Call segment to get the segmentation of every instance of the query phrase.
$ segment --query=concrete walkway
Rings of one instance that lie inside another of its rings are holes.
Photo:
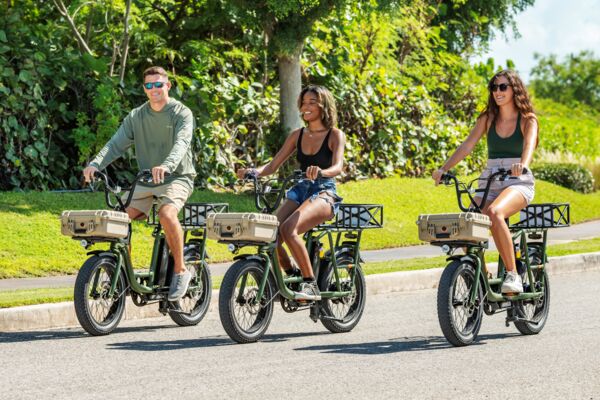
[[[362,256],[366,262],[378,262],[401,259],[424,257],[431,257],[444,255],[438,247],[429,245],[422,245],[420,246],[411,246],[378,250],[363,251]],[[549,243],[550,245],[595,238],[600,236],[600,220],[596,220],[561,228],[549,230]],[[67,276],[59,276],[36,278],[4,279],[0,280],[0,291],[23,289],[62,287],[70,287],[74,286],[76,275],[69,275]],[[231,263],[220,263],[210,264],[211,271],[213,276],[222,276],[225,272]],[[494,241],[490,241],[490,249],[495,249]]]

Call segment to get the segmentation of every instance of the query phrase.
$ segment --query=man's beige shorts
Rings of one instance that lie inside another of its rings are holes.
[[[173,182],[168,184],[152,187],[141,186],[141,185],[136,186],[131,203],[129,207],[134,208],[142,212],[147,216],[151,209],[155,197],[157,200],[157,210],[160,210],[161,207],[168,204],[173,205],[179,212],[182,208],[191,194],[191,191],[188,187],[177,182]],[[128,192],[122,197],[123,201],[127,200]]]

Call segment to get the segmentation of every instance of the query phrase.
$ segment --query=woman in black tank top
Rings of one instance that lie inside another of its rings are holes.
[[[273,174],[295,151],[302,170],[306,173],[307,179],[301,181],[287,192],[285,201],[276,213],[280,223],[278,239],[277,254],[280,265],[288,275],[303,275],[304,281],[298,294],[302,300],[320,300],[320,294],[315,279],[308,254],[300,235],[333,217],[337,211],[341,198],[337,196],[334,178],[342,172],[344,158],[345,134],[336,127],[337,113],[333,96],[326,88],[319,86],[308,86],[302,90],[298,99],[298,106],[303,119],[307,126],[293,131],[270,163],[255,169],[257,176],[267,176]],[[287,244],[300,269],[293,266],[288,255],[283,247],[283,243]],[[239,169],[236,175],[241,179],[245,176],[249,169]]]
[[[528,205],[533,198],[534,192],[533,176],[530,171],[524,171],[531,163],[538,136],[538,124],[526,88],[519,76],[513,70],[504,70],[495,74],[489,82],[488,87],[489,93],[487,107],[481,114],[467,138],[441,168],[433,172],[433,178],[437,186],[443,174],[467,156],[473,149],[479,140],[487,133],[487,137],[489,152],[488,165],[481,178],[489,177],[489,172],[497,168],[512,169],[512,175],[520,179],[492,183],[486,202],[482,208],[483,213],[489,216],[492,223],[491,229],[494,240],[507,271],[501,289],[502,293],[518,293],[523,291],[522,279],[516,272],[516,264],[512,237],[505,220]]]

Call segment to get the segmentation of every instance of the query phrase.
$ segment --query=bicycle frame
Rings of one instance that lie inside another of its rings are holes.
[[[471,262],[475,268],[475,277],[469,300],[469,306],[475,305],[480,284],[484,285],[485,295],[484,300],[491,303],[500,303],[506,301],[530,300],[542,297],[544,293],[543,288],[544,282],[540,282],[543,286],[538,290],[534,284],[533,270],[544,270],[546,262],[547,228],[540,229],[510,228],[512,232],[512,243],[519,242],[522,256],[520,261],[525,264],[527,277],[531,283],[531,292],[514,295],[504,295],[493,289],[498,289],[502,283],[505,270],[505,266],[501,257],[499,257],[497,276],[493,278],[487,268],[484,255],[486,246],[478,245],[468,242],[454,244],[446,243],[452,247],[466,247],[466,254],[462,256],[451,256],[446,260],[458,260]],[[481,206],[485,204],[492,181],[500,175],[505,180],[509,175],[510,171],[500,169],[498,172],[492,174],[488,177],[485,189],[471,190],[471,183],[467,185],[460,183],[455,176],[446,173],[442,178],[445,184],[449,184],[450,180],[454,181],[459,207],[463,211],[481,212]],[[541,264],[533,266],[530,261],[527,237],[540,239],[540,231],[542,240],[541,245],[542,255]],[[484,193],[481,202],[478,205],[471,193]],[[462,194],[467,194],[471,202],[469,207],[464,206],[462,199]],[[510,227],[507,218],[506,223]]]
[[[352,291],[342,290],[338,266],[336,249],[340,249],[340,245],[344,245],[348,252],[352,254],[352,263],[348,266],[351,271],[352,284],[355,284],[354,268],[360,268],[360,242],[362,235],[362,229],[342,229],[329,227],[325,225],[320,225],[305,233],[307,251],[310,256],[321,249],[315,247],[321,245],[321,239],[326,238],[330,248],[329,261],[333,265],[334,277],[337,290],[320,292],[322,299],[341,298],[351,295]],[[258,257],[269,272],[264,274],[259,285],[257,294],[254,300],[262,299],[270,274],[273,275],[279,294],[289,300],[294,300],[294,293],[287,285],[291,283],[299,283],[303,281],[303,277],[284,277],[275,252],[276,243],[270,243],[265,245],[258,245],[256,255],[236,257],[236,259],[252,257]],[[292,175],[283,179],[283,186],[279,191],[275,204],[269,204],[264,197],[263,187],[259,183],[257,177],[253,175],[247,176],[254,181],[255,206],[263,212],[271,212],[276,209],[283,197],[284,189],[287,184],[302,177],[302,172],[296,171]],[[319,277],[321,257],[313,257],[311,264],[315,277]],[[244,292],[246,281],[244,276],[241,283],[240,293]],[[256,245],[252,243],[235,245],[236,249],[249,245]],[[343,237],[354,240],[342,242]]]
[[[109,295],[114,296],[120,272],[124,271],[129,290],[139,294],[157,294],[162,286],[154,283],[159,267],[162,267],[161,272],[166,273],[169,252],[161,224],[154,222],[155,227],[152,233],[154,240],[149,270],[144,272],[135,272],[129,250],[132,229],[131,222],[129,226],[129,235],[124,239],[107,240],[106,238],[91,238],[88,243],[90,245],[96,242],[110,242],[110,249],[105,251],[97,250],[88,254],[110,253],[116,258],[116,272],[112,278]],[[113,204],[110,200],[110,193],[117,195],[120,190],[118,186],[113,185],[108,176],[100,172],[96,172],[96,176],[102,178],[105,183],[105,200],[108,206],[120,211],[125,211],[131,202],[133,193],[137,183],[152,176],[149,170],[144,170],[137,174],[126,201],[124,202],[117,196],[117,204]],[[184,243],[193,243],[199,246],[200,256],[200,261],[206,268],[206,227],[192,226],[184,229]],[[186,242],[189,233],[199,239],[191,239]],[[98,281],[98,277],[94,278],[94,291]],[[216,204],[215,211],[224,204]]]

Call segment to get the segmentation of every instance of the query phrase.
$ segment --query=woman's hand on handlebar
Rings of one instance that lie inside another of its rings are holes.
[[[256,169],[252,168],[241,168],[236,171],[236,176],[241,180],[246,179],[252,176],[258,177],[259,173]]]
[[[91,165],[86,167],[83,171],[84,179],[86,183],[91,183],[95,178],[95,173],[100,171],[94,166],[91,166]]]
[[[511,165],[511,174],[509,174],[513,177],[517,177],[527,172],[527,168],[521,163],[515,163]]]
[[[322,169],[317,166],[309,166],[306,170],[305,174],[307,179],[311,180],[315,180],[318,178],[322,177]]]
[[[442,168],[440,168],[438,169],[432,173],[432,178],[434,181],[436,186],[438,186],[442,178],[442,176],[447,172]]]

